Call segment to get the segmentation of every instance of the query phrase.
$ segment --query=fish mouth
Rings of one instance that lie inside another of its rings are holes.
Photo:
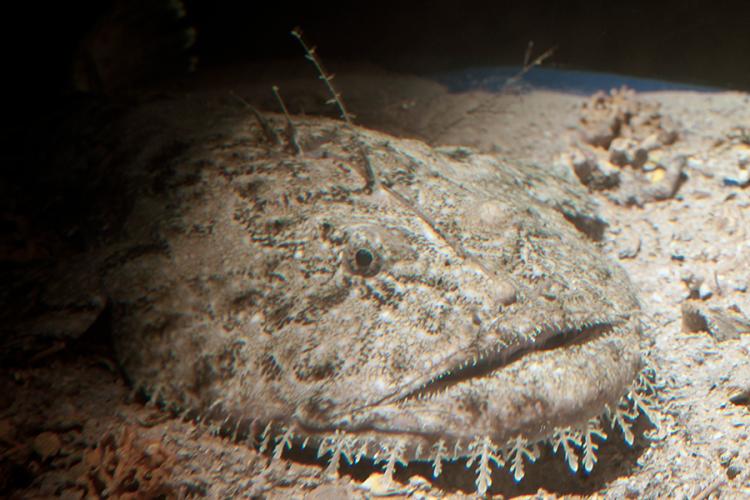
[[[336,427],[317,428],[303,423],[302,427],[317,433],[339,429],[354,434],[396,438],[423,439],[433,443],[439,440],[458,446],[459,442],[485,436],[498,444],[520,435],[531,441],[547,438],[554,430],[579,426],[605,412],[606,407],[617,403],[627,392],[643,366],[636,345],[639,335],[638,317],[624,313],[608,317],[582,320],[575,325],[547,326],[516,332],[513,343],[464,347],[448,355],[426,375],[402,385],[383,398],[341,413],[342,419]]]
[[[562,349],[585,343],[608,334],[613,331],[617,323],[613,321],[600,320],[587,322],[585,326],[564,328],[546,327],[534,332],[534,335],[519,335],[513,345],[504,345],[494,348],[490,347],[483,350],[470,349],[468,354],[463,354],[460,359],[453,358],[448,366],[426,379],[419,380],[403,388],[382,403],[387,404],[395,404],[435,397],[452,387],[473,379],[487,377],[521,359],[529,353]]]

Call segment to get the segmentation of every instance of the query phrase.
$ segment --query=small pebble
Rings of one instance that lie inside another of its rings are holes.
[[[384,474],[375,472],[371,474],[359,487],[359,488],[369,492],[374,495],[379,496],[393,494],[398,485],[387,479]]]
[[[702,170],[704,166],[704,164],[700,159],[694,158],[690,157],[692,158],[688,158],[687,162],[687,166],[692,169],[698,170]]]
[[[727,476],[730,480],[741,474],[743,471],[742,467],[738,465],[734,464],[733,464],[728,467],[726,472]]]
[[[736,175],[729,177],[723,177],[723,183],[725,186],[729,186],[744,187],[750,184],[750,170],[740,170]]]
[[[737,152],[737,163],[741,168],[746,167],[750,164],[750,150],[746,149],[743,149]]]

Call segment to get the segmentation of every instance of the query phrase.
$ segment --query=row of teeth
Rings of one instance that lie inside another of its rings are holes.
[[[492,352],[473,357],[462,362],[457,366],[440,373],[419,386],[410,393],[417,394],[417,400],[423,400],[432,397],[433,393],[428,392],[428,388],[445,378],[468,368],[476,367],[479,363],[483,362],[491,357],[501,354],[507,347],[505,344],[494,348]]]
[[[492,348],[490,352],[475,356],[462,362],[457,366],[441,373],[422,384],[416,389],[411,394],[417,394],[417,400],[423,400],[433,395],[425,393],[430,386],[455,373],[466,369],[475,367],[480,363],[492,357],[499,356],[508,350],[509,346],[506,344],[500,344]],[[536,343],[536,338],[545,331],[551,331],[560,332],[560,334],[567,334],[574,329],[562,329],[558,328],[557,324],[549,324],[536,327],[534,335],[528,335],[524,337],[530,346]],[[574,330],[583,331],[602,323],[593,321],[583,323]]]
[[[602,427],[602,421],[608,421],[613,430],[618,428],[628,446],[632,445],[635,437],[632,428],[635,421],[642,414],[656,426],[655,403],[656,391],[652,383],[653,373],[649,370],[641,373],[629,391],[618,403],[614,409],[607,407],[604,415],[590,420],[577,428],[557,428],[547,439],[531,442],[519,435],[504,446],[499,446],[486,436],[477,437],[464,445],[459,439],[450,445],[441,439],[426,450],[422,441],[415,446],[405,438],[381,440],[338,431],[332,434],[317,436],[304,435],[281,423],[269,422],[262,428],[257,420],[249,421],[244,433],[241,429],[242,421],[236,421],[233,432],[229,416],[218,421],[210,414],[221,407],[221,403],[212,405],[207,413],[202,415],[186,410],[181,414],[183,419],[212,422],[209,426],[214,434],[229,436],[236,442],[244,435],[250,446],[259,448],[261,454],[271,450],[274,460],[282,459],[285,450],[299,444],[304,448],[314,441],[319,458],[328,457],[327,475],[336,475],[343,463],[356,464],[364,457],[370,457],[375,463],[384,465],[385,481],[392,481],[397,466],[406,466],[410,460],[426,460],[432,463],[435,479],[441,474],[444,463],[466,458],[466,467],[475,466],[477,494],[484,495],[492,483],[492,468],[507,468],[517,483],[525,476],[525,463],[534,463],[540,454],[540,447],[547,444],[554,453],[560,455],[574,474],[581,465],[588,474],[597,462],[598,440],[603,441],[608,438]],[[158,400],[158,391],[154,390],[149,405]],[[179,408],[159,403],[180,415]]]

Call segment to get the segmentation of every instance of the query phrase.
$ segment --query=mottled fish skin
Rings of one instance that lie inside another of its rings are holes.
[[[457,159],[419,143],[319,118],[293,118],[304,155],[267,141],[259,124],[229,97],[218,99],[156,99],[122,116],[106,132],[126,143],[117,147],[132,152],[126,164],[103,161],[96,169],[117,169],[127,210],[110,235],[76,265],[97,274],[112,306],[115,353],[133,384],[167,405],[241,422],[271,423],[300,437],[324,438],[336,433],[401,448],[401,460],[430,458],[426,451],[438,443],[463,455],[468,444],[482,439],[501,449],[513,439],[535,442],[562,428],[580,429],[626,395],[642,370],[638,302],[625,272],[604,257],[596,246],[551,206],[528,194],[520,168],[490,156],[469,153]],[[282,117],[267,115],[279,132],[286,126]],[[371,164],[376,183],[367,182],[365,161]]]

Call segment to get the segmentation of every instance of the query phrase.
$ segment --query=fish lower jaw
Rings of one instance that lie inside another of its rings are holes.
[[[395,431],[375,430],[352,432],[341,431],[315,436],[314,441],[318,442],[318,456],[328,456],[329,464],[355,463],[364,457],[369,457],[384,467],[386,475],[392,474],[396,465],[405,465],[413,461],[430,462],[433,469],[433,477],[439,476],[446,462],[466,460],[466,467],[475,467],[477,493],[484,494],[490,486],[489,479],[494,468],[507,469],[518,483],[525,475],[525,466],[535,462],[545,448],[562,459],[573,474],[581,469],[591,473],[598,460],[597,451],[602,442],[619,435],[627,446],[632,446],[636,437],[634,427],[637,420],[642,417],[655,424],[656,391],[653,382],[653,371],[644,369],[621,397],[610,405],[604,405],[598,413],[592,413],[589,417],[567,425],[538,428],[534,434],[519,433],[510,437],[501,438],[483,433],[458,435],[447,433],[404,433]]]
[[[656,393],[652,370],[643,370],[618,401],[610,405],[605,405],[600,411],[569,425],[541,427],[533,434],[519,433],[505,439],[483,433],[458,435],[438,432],[419,433],[380,429],[339,430],[312,434],[292,424],[277,423],[268,427],[265,435],[258,436],[262,450],[272,450],[274,456],[282,457],[285,450],[295,441],[307,447],[317,447],[317,455],[328,460],[328,471],[334,473],[345,464],[354,464],[367,457],[384,468],[385,475],[390,479],[397,466],[404,466],[413,461],[428,462],[432,465],[433,477],[438,477],[446,463],[465,459],[466,467],[475,467],[477,493],[484,494],[491,484],[492,470],[506,468],[516,482],[523,480],[526,466],[535,462],[545,450],[561,458],[573,474],[582,469],[590,473],[598,461],[598,449],[602,442],[619,437],[630,447],[636,439],[635,422],[642,417],[655,424]]]

